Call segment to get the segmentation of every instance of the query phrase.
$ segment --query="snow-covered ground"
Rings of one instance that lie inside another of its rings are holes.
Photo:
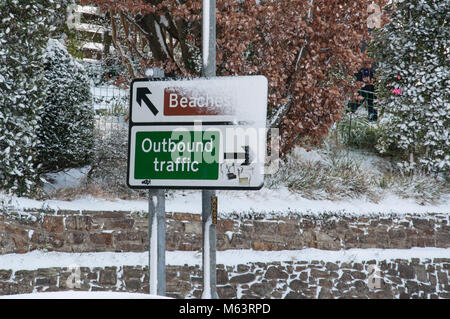
[[[47,183],[44,183],[44,191],[49,192],[59,189],[69,187],[77,187],[81,184],[81,179],[86,176],[89,171],[90,167],[87,166],[80,169],[71,169],[63,171],[56,173],[52,173],[46,174],[45,178],[47,181]]]
[[[434,213],[450,214],[450,195],[447,195],[444,202],[438,205],[419,205],[412,199],[402,199],[392,195],[384,199],[377,204],[364,199],[353,199],[337,201],[325,200],[310,200],[291,192],[286,188],[274,190],[264,188],[259,191],[217,191],[218,199],[218,209],[220,214],[239,213],[274,213],[278,215],[286,215],[293,213],[321,214],[327,212],[358,214],[402,214],[413,213],[417,214]],[[148,200],[109,200],[91,197],[78,198],[72,201],[52,200],[37,201],[33,199],[17,197],[10,197],[0,194],[0,202],[11,202],[8,206],[12,206],[16,209],[45,208],[53,209],[115,211],[113,210],[130,211],[148,211]],[[178,191],[166,199],[166,212],[201,213],[201,191]]]
[[[116,292],[102,292],[98,291],[94,292],[78,291],[60,291],[58,292],[46,292],[26,294],[21,294],[1,296],[0,295],[0,299],[172,299],[170,298],[161,296],[146,294],[138,293]]]
[[[266,263],[275,262],[289,262],[304,261],[309,262],[316,260],[327,262],[359,262],[371,260],[381,261],[386,260],[403,259],[410,260],[415,257],[421,260],[439,258],[450,258],[450,248],[442,248],[428,247],[422,248],[417,247],[409,249],[390,249],[368,248],[362,249],[356,248],[344,250],[323,250],[312,248],[308,248],[301,250],[259,251],[242,249],[236,250],[216,251],[217,264],[228,266],[259,262]],[[148,266],[149,258],[149,252],[126,252],[122,253],[108,252],[69,253],[59,252],[46,252],[37,250],[24,254],[8,254],[0,255],[0,269],[23,270],[33,270],[41,268],[60,267],[97,267]],[[192,266],[202,264],[202,256],[200,252],[194,251],[166,251],[166,265],[179,266],[187,265]]]

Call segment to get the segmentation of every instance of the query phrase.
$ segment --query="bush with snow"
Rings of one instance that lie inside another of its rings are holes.
[[[38,160],[42,165],[43,171],[55,171],[72,167],[80,167],[90,163],[93,153],[93,146],[94,114],[89,80],[82,65],[75,60],[67,51],[66,47],[59,40],[49,39],[43,58],[44,71],[43,77],[47,84],[46,95],[39,128],[37,133],[41,142],[38,148]]]
[[[400,166],[403,171],[409,172],[417,168],[421,168],[428,172],[442,172],[448,176],[450,165],[450,104],[449,100],[450,88],[450,73],[448,59],[450,44],[450,30],[448,26],[448,0],[399,0],[386,8],[391,14],[389,23],[375,33],[375,38],[371,45],[371,50],[377,63],[378,89],[379,107],[381,107],[381,124],[384,128],[377,147],[382,153],[399,152],[403,156]]]
[[[39,139],[36,133],[39,127],[40,116],[45,99],[43,89],[45,82],[41,73],[42,69],[41,56],[51,29],[53,14],[56,4],[51,0],[37,0],[32,2],[25,0],[2,0],[0,4],[0,19],[1,23],[0,32],[0,187],[10,192],[18,194],[26,194],[31,192],[39,179],[36,164],[36,150],[39,145]]]
[[[139,193],[131,189],[126,185],[127,173],[128,143],[128,127],[120,126],[106,134],[99,132],[96,137],[95,148],[95,157],[90,171],[88,175],[88,182],[92,185],[96,185],[100,187],[105,194],[118,196],[125,198],[129,198]]]

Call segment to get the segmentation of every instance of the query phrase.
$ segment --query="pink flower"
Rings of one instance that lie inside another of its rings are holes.
[[[393,92],[391,93],[397,94],[395,95],[399,95],[403,92],[402,91],[401,89],[395,89],[391,91]]]
[[[400,79],[401,79],[401,76],[399,74],[397,78]]]

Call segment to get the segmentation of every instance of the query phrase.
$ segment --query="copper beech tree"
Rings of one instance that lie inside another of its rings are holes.
[[[360,50],[362,39],[368,40],[367,20],[372,13],[368,9],[373,0],[342,0],[217,0],[217,75],[265,75],[269,82],[269,107],[268,126],[280,128],[281,144],[281,153],[286,154],[297,142],[313,142],[325,135],[332,124],[339,120],[341,111],[346,101],[354,95],[358,87],[353,80],[353,74],[370,60]],[[201,18],[202,0],[81,0],[82,4],[92,4],[98,6],[109,15],[113,43],[116,53],[127,67],[129,78],[139,76],[134,63],[138,61],[141,67],[156,66],[164,68],[167,76],[198,76],[201,72]]]

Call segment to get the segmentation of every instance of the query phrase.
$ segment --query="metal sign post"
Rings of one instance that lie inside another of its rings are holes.
[[[266,147],[266,136],[265,132],[267,109],[268,85],[267,79],[261,75],[247,76],[216,77],[216,0],[203,0],[202,77],[189,79],[162,79],[164,75],[161,70],[153,69],[146,73],[147,78],[133,80],[130,87],[130,111],[128,153],[127,184],[130,188],[149,189],[150,277],[150,293],[161,295],[165,295],[165,206],[164,189],[202,189],[202,205],[203,289],[202,298],[218,298],[216,287],[216,230],[218,201],[216,195],[216,190],[223,189],[260,190],[264,183],[264,171]]]
[[[213,201],[215,201],[217,208],[217,199],[215,190],[202,190],[202,215],[203,249],[202,254],[203,284],[203,288],[202,299],[218,299],[216,287],[216,226],[213,222]],[[203,77],[216,77],[216,0],[203,0],[202,13],[202,59],[203,63],[202,74]]]
[[[165,191],[161,189],[150,189],[149,192],[149,235],[150,233],[149,254],[150,294],[155,295],[165,296],[166,284],[165,259],[166,224],[165,207]]]
[[[166,290],[165,254],[166,238],[166,226],[165,203],[165,189],[149,189],[148,199],[149,203],[149,267],[150,289],[150,294],[155,295],[165,296]],[[152,79],[157,73],[158,77],[164,77],[163,70],[155,68],[146,70],[147,75]]]

